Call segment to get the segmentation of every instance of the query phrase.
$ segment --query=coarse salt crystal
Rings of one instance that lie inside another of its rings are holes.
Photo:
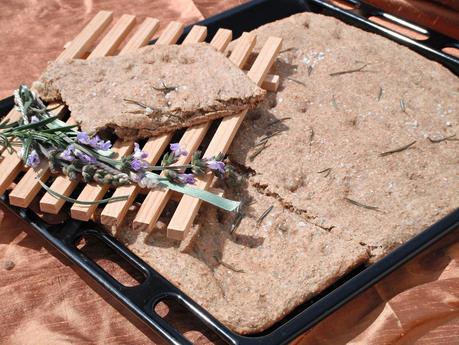
[[[418,122],[419,121],[415,120],[411,122],[406,122],[405,124],[410,127],[415,128],[419,127],[418,126]]]

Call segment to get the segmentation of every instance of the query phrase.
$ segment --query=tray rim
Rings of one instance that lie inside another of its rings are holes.
[[[379,261],[371,265],[295,316],[268,334],[261,336],[242,336],[231,331],[221,324],[203,309],[197,305],[187,296],[141,260],[103,230],[96,230],[97,236],[101,236],[124,257],[144,272],[151,270],[155,273],[154,278],[159,280],[163,286],[169,292],[161,291],[160,296],[176,298],[183,303],[212,329],[229,343],[238,344],[278,344],[290,341],[346,303],[351,299],[405,263],[432,244],[458,227],[459,223],[459,208],[409,240]],[[147,307],[151,310],[156,300],[152,300],[141,308],[131,300],[135,298],[135,289],[130,289],[123,286],[106,273],[96,263],[90,265],[80,251],[68,247],[74,240],[76,236],[81,236],[82,232],[95,231],[91,228],[81,230],[82,225],[89,225],[73,220],[64,223],[73,230],[61,238],[56,238],[48,231],[46,223],[34,216],[32,211],[15,207],[8,204],[5,193],[0,202],[29,224],[41,235],[73,263],[80,267],[110,293],[148,325],[156,330],[168,341],[175,344],[190,344],[187,340],[172,327],[159,318],[150,319],[146,312]],[[209,25],[216,22],[222,18],[227,18],[246,10],[269,4],[273,0],[254,0],[196,23],[200,25]],[[12,107],[12,97],[0,101],[0,113]],[[325,6],[330,10],[336,10],[325,5],[326,1],[316,0],[311,0],[307,2]],[[305,1],[287,1],[304,6]],[[339,9],[338,15],[345,16],[347,11]],[[304,320],[304,313],[309,314],[311,320]],[[191,29],[191,25],[185,29],[184,36]],[[452,62],[459,64],[459,58]],[[298,328],[298,323],[303,323],[302,327]],[[346,298],[339,298],[346,294]]]

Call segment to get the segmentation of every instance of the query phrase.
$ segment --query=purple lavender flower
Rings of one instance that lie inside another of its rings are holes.
[[[77,140],[79,143],[84,144],[90,146],[95,149],[106,151],[110,149],[112,145],[110,141],[109,140],[105,141],[103,140],[97,135],[91,138],[89,136],[86,132],[78,132],[77,136]]]
[[[141,181],[145,174],[143,173],[138,173],[130,172],[130,177],[133,182],[138,183]]]
[[[72,144],[70,144],[62,153],[61,151],[60,158],[61,158],[67,161],[73,161],[75,158],[73,154],[75,149],[74,145]]]
[[[212,170],[224,174],[225,172],[225,163],[221,161],[218,161],[214,159],[211,159],[206,162],[207,167]]]
[[[77,135],[77,141],[82,144],[89,145],[90,145],[90,139],[89,135],[85,132],[78,132]]]
[[[98,147],[99,145],[98,149],[103,151],[107,151],[111,149],[112,145],[112,143],[108,140],[104,142],[103,140],[99,142]]]
[[[188,153],[186,150],[181,148],[179,143],[174,143],[170,144],[170,149],[176,157],[182,156],[186,156]]]
[[[32,150],[29,154],[27,158],[26,165],[31,167],[35,167],[39,165],[40,163],[40,159],[38,153],[34,150]]]
[[[40,121],[38,117],[36,116],[31,116],[30,120],[32,124],[36,123]]]
[[[97,134],[96,136],[90,139],[89,141],[89,145],[94,148],[100,150],[105,151],[109,150],[112,146],[111,142],[109,140],[105,141],[101,139]]]
[[[185,174],[180,174],[178,175],[178,179],[179,179],[181,183],[186,184],[190,184],[194,185],[196,181],[194,176],[193,174],[189,174],[183,173]]]
[[[95,157],[89,155],[79,151],[75,151],[76,155],[84,164],[93,164],[97,161]]]
[[[132,170],[136,171],[136,172],[146,168],[148,165],[147,163],[139,159],[135,159],[135,158],[131,161],[130,165]]]
[[[78,132],[77,137],[78,142],[82,144],[89,145],[89,137],[88,133],[84,132]]]
[[[148,153],[145,152],[141,150],[139,145],[138,143],[134,143],[134,152],[133,157],[136,159],[146,159],[148,157]]]

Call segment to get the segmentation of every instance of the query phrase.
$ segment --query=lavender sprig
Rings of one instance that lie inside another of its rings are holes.
[[[72,179],[116,186],[131,184],[137,184],[143,188],[150,188],[164,187],[197,197],[228,210],[235,210],[240,204],[195,188],[189,189],[185,186],[196,184],[196,176],[211,173],[219,177],[224,177],[231,171],[230,167],[224,160],[224,155],[220,154],[214,157],[202,158],[200,152],[194,152],[191,156],[191,161],[187,164],[179,164],[179,161],[186,161],[190,153],[178,143],[170,143],[170,152],[165,153],[159,166],[152,165],[147,161],[148,153],[143,151],[138,143],[134,143],[133,154],[117,159],[112,158],[111,142],[96,135],[92,136],[85,132],[76,131],[73,125],[67,125],[55,117],[50,115],[49,111],[37,95],[22,84],[19,89],[15,91],[15,104],[22,116],[20,120],[13,123],[0,123],[0,145],[4,146],[9,150],[15,150],[16,141],[21,142],[20,155],[26,165],[35,168],[44,160],[48,160],[52,172],[61,172]],[[73,202],[79,202],[66,196],[60,195],[65,200]],[[44,188],[56,197],[57,193],[44,186]],[[162,171],[163,175],[158,175],[155,171]],[[109,198],[99,202],[111,202]]]

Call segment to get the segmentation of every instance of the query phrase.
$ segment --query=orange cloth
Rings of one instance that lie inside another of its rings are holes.
[[[24,223],[4,209],[0,207],[0,344],[145,344],[151,342],[164,345],[160,338],[130,315],[115,301],[65,260],[60,260],[57,252],[44,247],[45,243]],[[375,287],[368,290],[323,321],[298,340],[297,344],[449,344],[459,344],[459,236],[457,231],[429,251],[390,275]],[[136,1],[120,0],[48,0],[44,1],[24,0],[3,0],[0,6],[0,31],[3,35],[0,70],[0,98],[9,95],[19,82],[30,83],[43,70],[47,61],[56,58],[66,41],[72,39],[85,23],[99,10],[110,9],[117,15],[125,13],[158,17],[164,22],[174,19],[189,23],[236,5],[243,1],[177,0],[140,0]],[[189,320],[183,311],[175,311],[165,318],[198,344],[219,343],[214,336],[203,336],[199,323]],[[163,314],[167,309],[161,308]]]

